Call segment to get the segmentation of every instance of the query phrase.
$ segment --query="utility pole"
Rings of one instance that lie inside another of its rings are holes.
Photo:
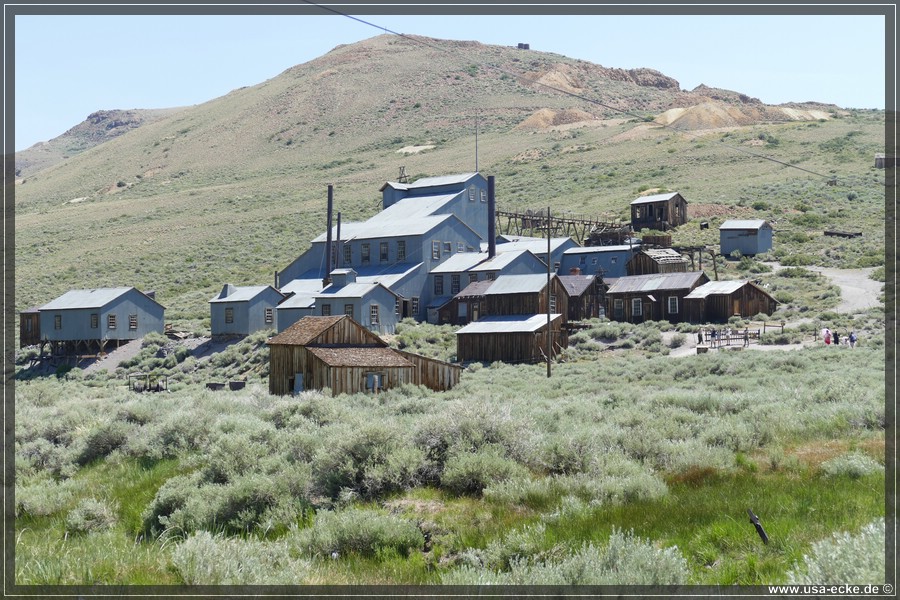
[[[547,377],[551,378],[551,365],[552,345],[551,322],[551,266],[552,262],[551,257],[550,207],[548,205],[547,212],[547,291],[546,295],[547,313],[547,352],[546,356],[547,366]]]

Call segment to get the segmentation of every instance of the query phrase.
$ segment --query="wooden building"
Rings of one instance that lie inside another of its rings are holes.
[[[744,280],[740,281],[710,281],[696,288],[684,298],[685,314],[690,323],[725,322],[732,316],[739,316],[743,318],[749,318],[759,314],[772,315],[777,308],[777,301],[767,292],[753,282]]]
[[[661,231],[666,231],[687,223],[687,202],[678,192],[644,196],[631,202],[631,223],[633,231],[640,231],[645,228]]]
[[[438,309],[438,324],[464,325],[477,320],[486,313],[485,291],[493,284],[495,280],[484,280],[472,282],[450,300]]]
[[[462,328],[457,331],[457,362],[480,362],[533,363],[545,361],[547,356],[547,342],[548,314],[543,314],[522,315],[486,316]],[[568,347],[568,337],[563,325],[563,314],[550,314],[550,335],[551,358],[557,356],[560,351]]]
[[[576,274],[558,276],[567,296],[568,316],[567,321],[581,321],[599,317],[601,312],[605,312],[603,301],[606,287],[603,283],[602,278],[592,275]]]
[[[687,259],[678,252],[670,248],[646,249],[634,254],[625,266],[628,276],[650,274],[687,272]]]
[[[271,394],[282,395],[292,394],[311,389],[329,389],[333,395],[367,392],[373,393],[405,384],[423,385],[437,391],[449,389],[459,381],[460,367],[447,363],[392,349],[379,337],[346,315],[304,317],[268,341],[270,357],[269,389]]]
[[[498,277],[484,293],[485,301],[485,315],[495,316],[510,315],[528,315],[554,313],[561,313],[564,324],[568,314],[568,296],[559,276],[553,274],[550,278],[549,308],[547,291],[548,279],[546,272],[532,275],[512,275]]]
[[[733,252],[737,251],[743,256],[752,256],[766,252],[772,249],[773,243],[773,228],[769,223],[763,220],[727,220],[720,225],[720,253],[725,256],[729,256]]]
[[[654,320],[667,320],[674,323],[687,321],[684,306],[684,298],[695,289],[710,280],[704,272],[694,272],[642,275],[623,277],[611,282],[606,294],[607,317],[613,320],[636,323]]]
[[[20,335],[19,348],[39,344],[41,340],[40,329],[40,314],[38,308],[32,308],[20,312]]]

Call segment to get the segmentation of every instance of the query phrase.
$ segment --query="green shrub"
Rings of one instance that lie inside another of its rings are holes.
[[[858,451],[844,454],[824,462],[821,466],[823,472],[830,477],[846,476],[855,479],[883,470],[883,466],[879,462],[867,455]]]
[[[70,511],[66,518],[66,531],[75,534],[83,534],[95,531],[100,531],[111,528],[117,521],[115,510],[106,503],[94,498],[87,498],[80,501],[74,509]]]
[[[490,445],[473,452],[461,452],[450,457],[446,462],[441,479],[441,486],[457,494],[480,495],[489,484],[500,482],[518,476],[523,476],[528,472],[520,465],[503,455],[502,450],[495,446]]]
[[[366,509],[348,509],[340,511],[322,511],[316,514],[313,524],[307,528],[296,531],[290,538],[290,544],[301,552],[316,556],[331,556],[335,551],[339,554],[351,553],[363,556],[374,556],[391,551],[406,557],[411,552],[424,546],[424,536],[414,523],[403,518]]]
[[[885,582],[885,520],[881,518],[870,523],[864,527],[855,535],[847,532],[835,533],[832,538],[813,543],[810,555],[804,556],[802,565],[797,565],[787,573],[788,584],[822,584],[828,582],[839,582],[849,584],[880,584]]]

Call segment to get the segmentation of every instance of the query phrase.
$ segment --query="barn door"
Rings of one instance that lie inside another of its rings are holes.
[[[298,394],[304,391],[304,384],[303,373],[297,373],[293,379],[292,378],[293,384],[293,390],[292,390],[294,394]]]
[[[737,316],[741,316],[740,305],[740,300],[738,299],[733,299],[733,310],[732,314]]]

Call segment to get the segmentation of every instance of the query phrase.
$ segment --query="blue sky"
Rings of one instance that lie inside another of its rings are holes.
[[[200,104],[242,86],[256,85],[295,65],[310,61],[334,48],[385,33],[380,27],[394,32],[509,46],[527,42],[534,51],[552,52],[615,68],[650,67],[676,79],[687,91],[701,84],[741,92],[771,104],[817,100],[847,108],[885,108],[885,44],[883,16],[846,15],[782,16],[714,15],[426,16],[357,15],[368,24],[343,16],[260,15],[148,16],[16,15],[15,20],[15,150],[20,150],[62,134],[94,111],[106,109],[161,108]]]

